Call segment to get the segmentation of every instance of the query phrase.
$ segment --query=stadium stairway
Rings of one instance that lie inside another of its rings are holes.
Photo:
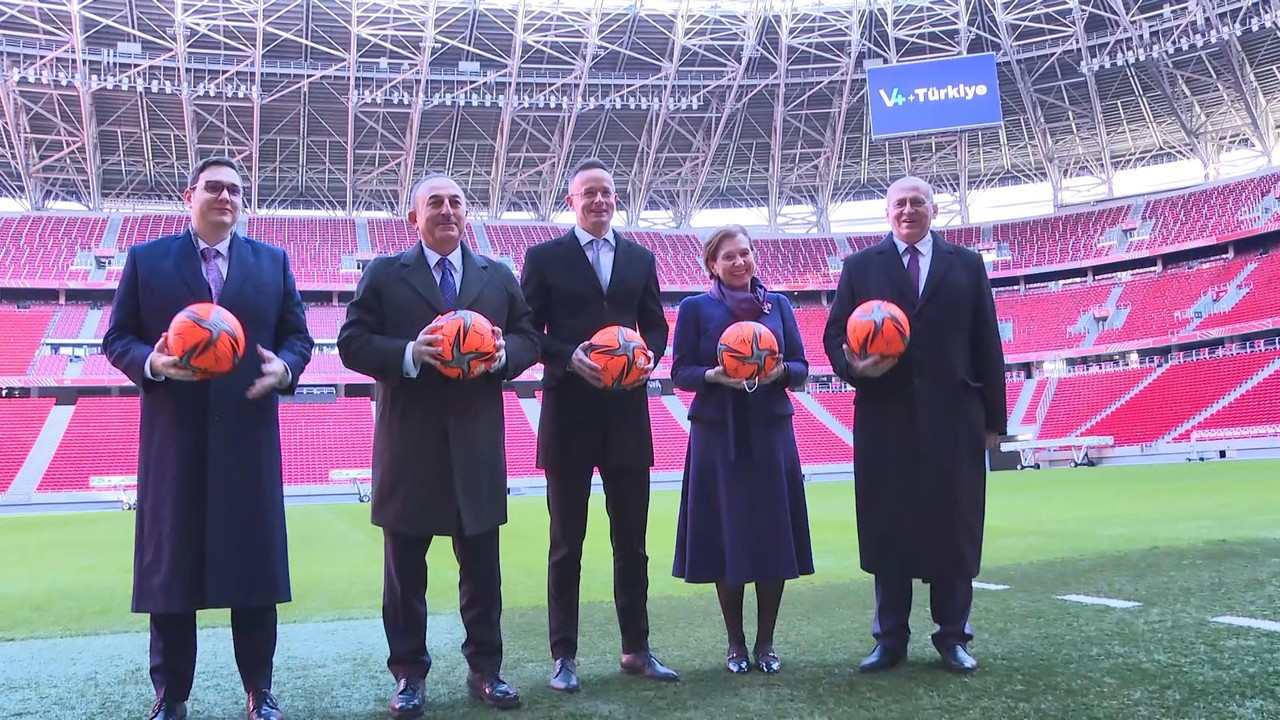
[[[1043,424],[1057,387],[1059,377],[1055,376],[1047,377],[1045,388],[1039,401],[1036,410],[1035,423],[1032,430],[1032,435],[1033,439],[1039,439],[1039,429]]]
[[[1218,400],[1169,432],[1155,441],[1152,445],[1159,446],[1169,442],[1191,428],[1258,384],[1280,368],[1280,358],[1277,358]]]
[[[116,213],[111,215],[108,221],[103,240],[100,245],[100,249],[107,250],[112,250],[118,247],[117,241],[124,219],[123,215]]]
[[[793,392],[792,396],[803,405],[832,432],[851,446],[853,442],[852,432],[846,427],[807,392]]]
[[[535,435],[537,433],[540,421],[541,406],[538,398],[520,398],[520,405]]]
[[[675,394],[662,396],[662,400],[672,415],[681,426],[687,434],[690,430],[690,422],[688,418],[688,409],[679,398]]]
[[[373,253],[372,246],[369,235],[367,218],[357,218],[355,221],[355,232],[357,244],[357,251],[361,253]]]
[[[1035,377],[1027,379],[1023,384],[1018,398],[1010,412],[1009,432],[1012,436],[1034,431],[1034,426],[1027,426],[1021,421],[1025,418],[1025,413],[1032,399],[1039,384],[1046,381],[1044,377]]]
[[[52,409],[26,460],[18,472],[8,491],[4,495],[4,501],[21,504],[29,503],[36,488],[48,468],[70,422],[75,406],[71,405],[55,406]]]
[[[1093,317],[1093,308],[1085,308],[1076,326],[1071,330],[1076,331],[1083,331],[1085,335],[1079,347],[1091,347],[1102,330],[1101,324]],[[1112,288],[1104,306],[1109,309],[1116,320],[1115,324],[1108,321],[1108,326],[1116,328],[1122,327],[1127,311],[1121,317],[1117,310],[1117,304],[1125,287],[1124,283],[1118,283]]]
[[[1131,399],[1149,385],[1169,368],[1171,364],[1161,364],[1157,369],[1135,385],[1132,389],[1068,435],[1068,437],[1075,437],[1083,435],[1086,430],[1099,422]]]
[[[91,308],[86,315],[84,323],[77,337],[83,339],[91,339],[95,337],[97,328],[105,311],[105,308]]]
[[[1185,334],[1196,328],[1200,323],[1212,314],[1220,314],[1230,312],[1245,296],[1250,288],[1241,287],[1242,282],[1260,265],[1256,259],[1247,263],[1243,269],[1230,281],[1226,294],[1214,302],[1211,295],[1205,293],[1208,300],[1207,306],[1198,318],[1193,316],[1190,323],[1181,331]]]
[[[493,247],[488,238],[484,227],[484,223],[479,221],[471,221],[471,226],[473,231],[476,249],[479,253],[492,258],[496,258]]]

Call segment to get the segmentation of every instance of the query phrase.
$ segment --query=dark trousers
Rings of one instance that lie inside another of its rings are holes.
[[[172,702],[184,702],[188,699],[194,678],[197,650],[196,613],[150,614],[150,673],[157,697]],[[245,691],[271,689],[274,654],[277,638],[277,609],[273,606],[231,609],[231,626],[235,658]]]
[[[383,621],[389,649],[388,667],[395,678],[425,678],[431,668],[431,658],[427,648],[426,553],[433,538],[407,535],[384,529],[384,576]],[[452,538],[454,553],[459,565],[460,613],[466,634],[461,650],[473,673],[488,677],[498,673],[502,664],[501,615],[501,583],[498,528],[466,537],[460,533]]]
[[[614,558],[614,597],[624,653],[647,652],[649,631],[647,610],[648,566],[646,535],[650,490],[650,475],[648,467],[601,467],[600,472],[604,489]],[[588,467],[547,469],[547,501],[550,518],[550,546],[548,568],[548,600],[550,647],[553,658],[576,657],[578,642],[581,563],[591,489],[592,468]]]
[[[967,645],[973,638],[969,617],[973,598],[972,582],[969,578],[929,580],[932,618],[939,628],[931,637],[935,646],[940,649],[955,645]],[[876,608],[873,623],[873,634],[879,644],[896,649],[905,649],[910,635],[909,618],[912,607],[912,579],[875,575]]]

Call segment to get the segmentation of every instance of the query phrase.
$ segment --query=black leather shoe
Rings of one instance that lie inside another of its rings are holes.
[[[939,650],[944,667],[949,672],[960,674],[967,674],[976,671],[978,667],[978,661],[961,645],[953,645]]]
[[[863,673],[873,673],[891,668],[901,663],[906,657],[906,649],[892,649],[878,643],[875,648],[860,662],[859,671]]]
[[[285,716],[281,711],[276,700],[269,690],[262,689],[249,692],[247,700],[248,709],[247,716],[248,720],[285,720]]]
[[[500,709],[512,709],[520,707],[521,699],[518,691],[514,686],[510,685],[498,674],[487,677],[469,673],[467,680],[467,687],[471,697],[482,702],[487,706]]]
[[[148,720],[184,720],[187,716],[187,710],[185,702],[169,702],[162,699],[157,699],[148,717]]]
[[[560,658],[555,660],[552,673],[547,685],[553,690],[564,693],[577,693],[580,689],[579,679],[576,670],[576,662],[574,658]]]
[[[390,715],[397,720],[420,718],[425,714],[425,696],[422,681],[415,678],[402,678],[398,681],[389,705]]]
[[[620,661],[621,671],[626,674],[664,682],[675,682],[679,680],[679,676],[677,672],[667,667],[650,652],[630,654],[622,654]]]

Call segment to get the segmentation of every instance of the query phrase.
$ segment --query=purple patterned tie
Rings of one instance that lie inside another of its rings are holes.
[[[907,268],[913,289],[917,292],[918,297],[920,293],[920,259],[921,251],[914,245],[908,245],[906,251],[908,253]]]
[[[201,253],[205,268],[205,274],[210,286],[213,302],[217,304],[224,285],[224,278],[217,261],[221,254],[219,250],[213,247],[203,247]]]

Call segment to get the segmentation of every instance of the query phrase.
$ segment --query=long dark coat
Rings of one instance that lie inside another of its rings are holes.
[[[290,367],[293,383],[280,393],[291,394],[309,361],[313,344],[306,325],[305,312],[284,250],[233,234],[229,249],[227,279],[219,302],[239,319],[247,336],[245,357],[229,375],[203,382],[145,380],[144,367],[152,349],[175,315],[189,304],[212,300],[195,242],[189,231],[131,247],[115,297],[110,324],[102,343],[107,358],[141,389],[141,403],[133,599],[134,613],[180,613],[203,609],[270,605],[290,600],[277,394],[250,401],[244,394],[261,373],[257,344],[273,351]]]
[[[372,476],[372,522],[380,527],[415,536],[478,534],[499,526],[507,521],[507,484],[502,380],[516,377],[536,361],[539,343],[517,281],[505,265],[475,254],[463,244],[461,285],[458,292],[458,308],[478,312],[504,331],[507,358],[504,369],[470,380],[452,380],[424,363],[415,379],[404,376],[405,347],[435,318],[448,310],[419,242],[413,247],[395,256],[377,258],[365,268],[336,343],[345,366],[376,379],[377,387]]]
[[[561,237],[528,248],[522,270],[521,285],[532,312],[532,324],[541,334],[541,360],[544,365],[543,398],[538,437],[537,466],[542,469],[612,466],[652,467],[654,456],[646,387],[642,386],[628,390],[598,389],[567,369],[574,350],[601,328],[614,325],[636,328],[654,355],[655,365],[666,352],[669,330],[661,304],[655,258],[649,250],[614,231],[615,253],[608,291],[604,292],[576,235],[572,231]]]
[[[777,340],[786,368],[783,379],[750,392],[705,382],[705,372],[718,364],[717,350],[721,334],[735,319],[728,306],[705,293],[682,300],[674,333],[672,378],[677,388],[696,392],[689,409],[690,431],[678,519],[673,574],[690,582],[725,581],[732,585],[794,578],[814,572],[802,470],[792,421],[794,410],[787,388],[802,389],[808,376],[808,365],[795,315],[785,295],[767,294],[770,311],[759,318]]]
[[[934,233],[932,261],[919,302],[892,237],[846,258],[824,335],[825,351],[836,373],[856,387],[854,444],[857,521],[862,569],[871,574],[900,574],[922,579],[974,577],[979,573],[984,524],[986,477],[984,432],[1006,432],[1004,361],[991,289],[981,257],[971,250],[945,242]],[[877,379],[851,377],[842,351],[847,318],[860,303],[873,299],[890,300],[910,316],[911,336],[908,350],[891,370]]]

